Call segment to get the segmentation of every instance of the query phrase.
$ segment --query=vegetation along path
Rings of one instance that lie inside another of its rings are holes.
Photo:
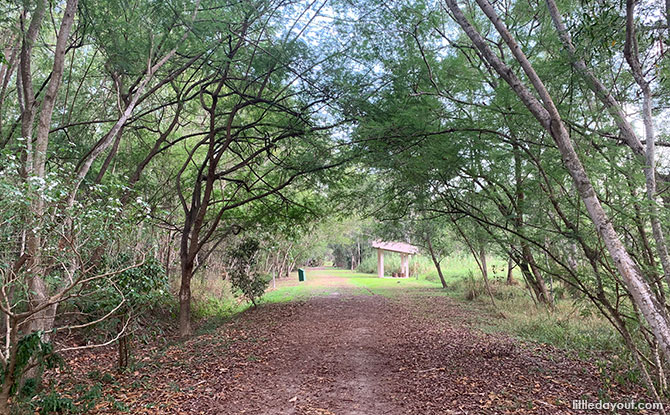
[[[250,309],[219,327],[183,343],[140,357],[142,366],[105,386],[104,397],[93,410],[98,413],[117,413],[120,408],[135,414],[427,414],[488,414],[509,413],[557,414],[584,413],[571,408],[571,400],[584,399],[594,402],[602,398],[602,382],[594,365],[566,357],[563,352],[546,346],[528,345],[502,335],[484,333],[472,327],[471,312],[426,281],[381,279],[345,270],[308,270],[306,283],[282,281],[278,289],[268,294],[267,301],[256,309]],[[609,390],[610,400],[645,400],[634,391],[614,387]]]

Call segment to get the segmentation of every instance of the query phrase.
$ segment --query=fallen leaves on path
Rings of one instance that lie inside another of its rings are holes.
[[[570,409],[571,400],[598,401],[602,385],[593,364],[567,358],[565,354],[548,346],[523,344],[505,336],[485,334],[471,328],[464,310],[448,298],[400,296],[391,300],[377,295],[357,295],[343,287],[339,296],[316,297],[305,302],[268,305],[248,311],[214,331],[164,349],[138,350],[140,366],[130,373],[114,374],[114,381],[106,383],[103,390],[105,398],[93,409],[96,414],[118,414],[120,406],[135,414],[416,414],[561,414],[584,413]],[[73,356],[74,368],[67,376],[81,376],[83,368],[112,371],[113,350],[106,353]],[[615,387],[608,391],[613,400],[645,400],[640,391]]]

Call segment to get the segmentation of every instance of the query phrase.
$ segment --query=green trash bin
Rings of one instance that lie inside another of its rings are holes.
[[[298,271],[298,277],[300,282],[304,282],[305,280],[305,270],[301,268],[299,268]]]

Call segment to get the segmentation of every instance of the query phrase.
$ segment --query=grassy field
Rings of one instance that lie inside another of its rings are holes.
[[[479,275],[480,271],[475,261],[471,255],[453,255],[441,260],[441,266],[446,282],[454,282],[466,277],[471,274]],[[437,272],[431,259],[425,256],[419,255],[411,257],[410,264],[411,275],[419,275],[420,279],[424,279],[430,281],[439,281]],[[506,278],[507,265],[505,261],[497,258],[489,257],[487,263],[491,279],[502,279]],[[384,259],[385,274],[389,275],[400,268],[400,257],[398,254],[386,253]],[[377,261],[376,256],[369,256],[364,258],[358,270],[370,274],[376,274]]]

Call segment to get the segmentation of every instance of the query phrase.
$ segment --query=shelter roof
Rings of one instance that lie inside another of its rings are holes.
[[[372,247],[375,248],[393,252],[401,253],[406,254],[415,254],[419,252],[419,248],[408,243],[402,242],[375,241],[374,241],[372,243]]]

